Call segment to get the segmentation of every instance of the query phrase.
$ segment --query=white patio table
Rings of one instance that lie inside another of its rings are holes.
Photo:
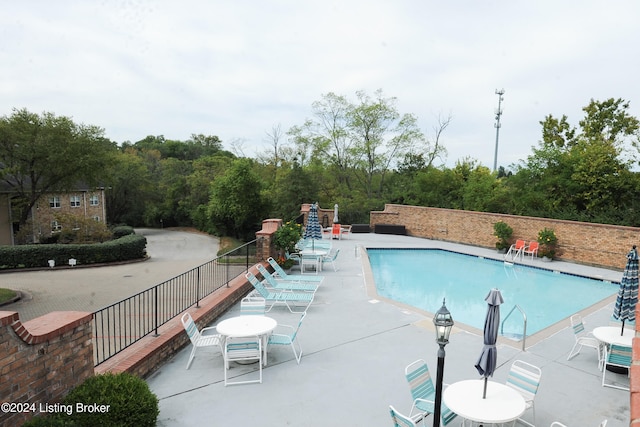
[[[476,422],[490,424],[496,424],[514,421],[524,413],[526,406],[524,398],[519,392],[504,384],[491,381],[487,381],[487,387],[486,398],[483,398],[484,379],[477,380],[465,380],[451,384],[443,391],[443,400],[449,409],[464,419]]]
[[[301,272],[304,273],[304,264],[305,258],[309,259],[313,259],[316,275],[317,272],[322,270],[322,257],[325,256],[330,252],[326,249],[307,249],[300,250],[301,258],[302,256],[301,263]]]
[[[249,316],[239,316],[226,319],[217,324],[216,329],[218,333],[225,337],[232,337],[236,338],[258,336],[262,339],[263,357],[263,365],[267,366],[267,348],[268,336],[277,327],[277,321],[271,317],[255,315]]]
[[[635,329],[633,325],[626,325],[623,336],[621,333],[621,326],[603,326],[594,328],[592,332],[595,338],[601,342],[607,344],[616,344],[628,347],[632,347],[632,340],[635,334]]]

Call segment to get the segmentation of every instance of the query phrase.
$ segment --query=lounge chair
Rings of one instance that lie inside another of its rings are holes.
[[[192,345],[192,350],[189,356],[186,369],[189,369],[192,362],[195,356],[196,351],[198,348],[209,347],[218,347],[222,353],[221,338],[219,334],[209,334],[209,331],[217,329],[214,327],[216,326],[204,328],[202,330],[198,330],[197,326],[188,312],[182,315],[181,319],[183,326],[191,341]]]
[[[244,275],[254,287],[255,291],[252,295],[260,296],[265,299],[265,304],[269,307],[265,310],[268,312],[277,304],[285,304],[291,313],[304,313],[313,301],[315,294],[310,292],[293,292],[277,290],[269,290],[251,273],[249,272]],[[299,304],[304,306],[304,310],[300,311],[294,311],[291,307]]]
[[[256,266],[266,282],[266,286],[275,290],[281,290],[309,292],[313,292],[317,291],[319,285],[316,283],[303,283],[299,281],[290,281],[276,280],[266,268],[263,265],[259,264]]]
[[[273,257],[269,257],[267,261],[273,268],[275,277],[283,280],[292,281],[307,282],[316,283],[320,284],[324,279],[324,276],[317,276],[297,275],[293,275],[286,273]]]

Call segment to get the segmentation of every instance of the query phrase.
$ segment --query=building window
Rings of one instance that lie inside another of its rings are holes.
[[[99,204],[99,198],[97,195],[93,195],[91,196],[90,197],[90,206],[98,206]]]
[[[56,232],[61,230],[62,226],[56,220],[52,220],[51,223],[51,228],[52,232]]]
[[[93,218],[96,222],[100,222],[101,220],[100,216],[94,216]]]
[[[49,204],[51,208],[59,208],[61,207],[60,203],[60,199],[58,196],[54,196],[49,198]]]
[[[73,207],[80,207],[80,196],[76,196],[78,195],[74,196],[70,196],[70,206]]]

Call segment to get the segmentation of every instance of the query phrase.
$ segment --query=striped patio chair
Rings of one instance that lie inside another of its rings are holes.
[[[607,366],[612,366],[627,369],[627,375],[630,376],[630,368],[632,360],[632,351],[631,347],[627,347],[615,344],[611,344],[609,348],[605,347],[604,351],[605,352],[602,381],[602,387],[609,387],[628,391],[631,388],[611,383],[606,383],[605,379],[607,371]]]
[[[413,404],[409,416],[415,420],[419,420],[434,412],[435,389],[426,361],[419,359],[409,364],[405,369],[405,376],[410,388],[411,395],[413,399]]]
[[[520,418],[517,419],[525,424],[533,427],[535,424],[535,413],[534,400],[539,387],[541,375],[541,370],[536,366],[520,360],[515,360],[512,365],[507,378],[506,384],[520,393],[524,397],[526,404],[526,409],[532,409],[533,415],[533,423],[530,423]]]

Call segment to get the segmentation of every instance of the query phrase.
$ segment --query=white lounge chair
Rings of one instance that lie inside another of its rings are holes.
[[[187,364],[186,369],[189,369],[192,362],[195,356],[196,351],[198,348],[209,347],[218,347],[222,353],[221,338],[219,334],[209,334],[209,331],[215,330],[215,327],[209,327],[198,330],[197,326],[189,313],[184,313],[181,318],[182,324],[192,343],[192,349]]]
[[[273,267],[275,276],[283,280],[291,281],[310,282],[320,284],[324,280],[324,276],[316,276],[298,275],[294,275],[286,273],[282,267],[278,264],[276,260],[271,257],[267,260],[272,267]]]
[[[310,292],[294,292],[275,290],[268,290],[252,273],[248,272],[245,276],[253,286],[255,290],[252,296],[260,296],[264,298],[267,306],[266,312],[268,312],[277,304],[281,304],[286,305],[290,312],[295,313],[304,313],[313,301],[315,294]],[[305,308],[301,311],[293,311],[292,306],[301,305]]]
[[[267,287],[273,288],[275,290],[287,290],[294,291],[313,292],[317,291],[318,287],[318,283],[303,283],[299,281],[292,281],[278,280],[272,276],[270,272],[262,265],[258,263],[257,268],[261,274],[266,282]]]

